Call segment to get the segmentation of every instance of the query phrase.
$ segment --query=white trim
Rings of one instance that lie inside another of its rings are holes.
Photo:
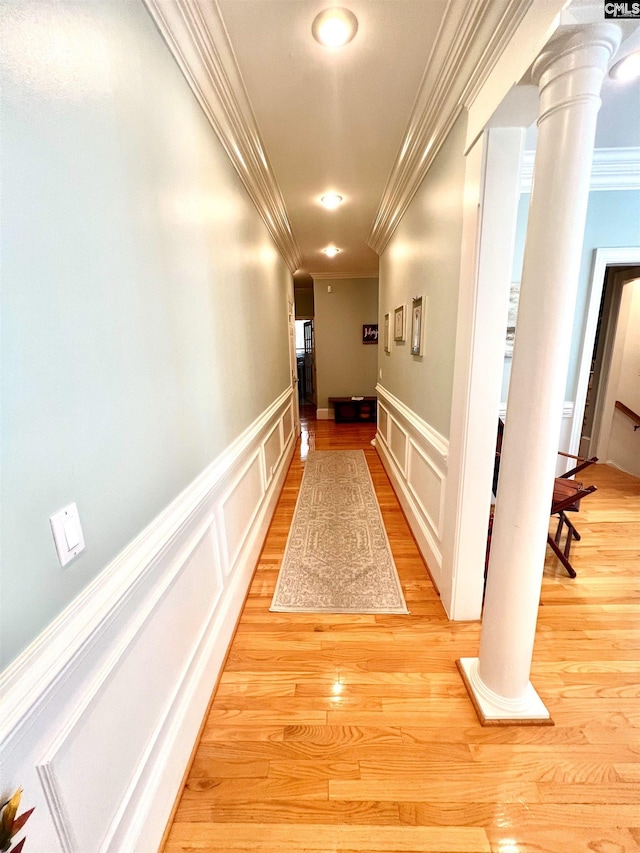
[[[365,272],[343,272],[311,272],[310,274],[314,280],[329,280],[352,279],[379,278],[379,271]]]
[[[187,519],[191,517],[206,495],[221,484],[228,472],[241,457],[291,395],[293,391],[289,388],[206,469],[104,569],[101,573],[42,633],[0,676],[0,747],[11,732],[15,733],[37,704],[64,674],[72,658],[91,641],[93,635],[116,615],[151,569],[170,539],[179,534]]]
[[[120,810],[122,816],[116,830],[123,835],[123,841],[108,846],[104,845],[100,853],[108,853],[110,849],[132,850],[155,849],[163,832],[176,796],[193,743],[211,695],[211,685],[216,683],[225,660],[255,567],[293,455],[295,439],[292,435],[291,440],[284,449],[275,475],[254,521],[250,535],[244,540],[244,551],[214,616],[187,666],[183,678],[184,690],[175,690],[170,713],[161,723],[163,737],[153,736],[152,741],[156,753],[140,763],[136,794],[139,799],[136,813],[129,824],[122,820],[126,808]],[[173,788],[170,779],[166,779],[168,767],[173,771]],[[175,746],[177,740],[183,741],[181,753]],[[176,759],[176,751],[183,756],[182,761]],[[117,838],[114,828],[110,838]]]
[[[414,104],[405,135],[388,180],[367,242],[377,253],[381,254],[428,171],[450,130],[463,109],[475,101],[479,92],[532,5],[532,0],[496,0],[489,4],[484,0],[473,0],[460,4],[449,1]],[[555,0],[560,9],[561,0]]]
[[[385,440],[379,433],[376,437],[375,447],[387,472],[408,522],[437,589],[439,588],[439,578],[442,562],[442,557],[440,545],[434,532],[427,522],[419,506],[416,502],[403,474],[400,470]]]
[[[441,586],[442,553],[442,529],[447,478],[448,441],[384,387],[378,383],[375,390],[378,394],[379,426],[375,441],[375,446],[392,483],[437,589]],[[423,494],[420,493],[420,485],[415,475],[416,458],[424,462],[429,475],[422,483]],[[401,458],[397,458],[392,448],[394,430],[404,437],[404,451]],[[380,429],[380,413],[384,413],[387,428],[384,432]]]
[[[561,12],[567,0],[532,0],[520,24],[480,89],[466,103],[468,113],[466,151],[470,150],[495,116],[499,112],[519,81],[527,77],[527,71],[559,26]],[[525,109],[524,115],[520,114],[519,120],[515,121],[511,118],[506,126],[513,128],[528,126],[536,117],[537,111],[527,120],[528,109]]]
[[[613,289],[612,298],[606,329],[601,329],[600,336],[603,341],[602,365],[600,379],[594,404],[594,415],[591,433],[589,456],[595,455],[602,459],[608,459],[611,435],[617,415],[615,407],[623,360],[632,300],[632,288],[625,286],[631,282],[626,274],[620,272],[613,276],[611,284]],[[620,414],[617,418],[625,418]]]
[[[328,408],[317,408],[316,413],[316,420],[331,420],[333,419],[330,413],[332,411]]]
[[[580,439],[586,401],[591,363],[606,269],[609,266],[615,266],[640,264],[640,247],[626,247],[624,248],[599,248],[594,250],[593,263],[590,285],[588,307],[577,379],[574,409],[569,452],[575,454],[579,452]]]
[[[574,403],[571,401],[565,401],[563,407],[563,418],[572,418],[574,411]],[[501,402],[499,409],[499,417],[505,420],[507,413],[507,406],[506,402]]]
[[[401,475],[406,481],[407,476],[408,440],[408,433],[402,427],[396,418],[389,414],[387,447]],[[393,446],[394,442],[394,433],[401,435],[403,451],[401,459],[396,453]]]
[[[217,2],[200,3],[196,0],[142,0],[219,139],[283,257],[292,273],[300,267],[302,258],[290,224],[283,198],[269,162],[243,79]]]
[[[63,613],[0,677],[1,741],[4,771],[10,776],[28,781],[31,805],[38,806],[32,832],[38,849],[61,849],[68,853],[78,853],[88,847],[104,853],[112,849],[156,849],[170,812],[213,686],[218,678],[293,452],[296,437],[293,430],[280,450],[268,488],[261,473],[268,436],[281,433],[284,418],[290,423],[292,404],[290,387],[125,549]],[[259,483],[259,506],[236,506],[232,528],[234,564],[228,577],[222,572],[220,538],[214,522],[221,505],[247,474]],[[104,759],[105,752],[114,757],[111,783],[104,792],[89,791],[89,801],[99,803],[95,810],[78,805],[77,786],[87,784],[87,756],[94,753]],[[152,660],[147,718],[140,725],[124,728],[120,723],[128,698],[144,677],[144,662]],[[182,624],[180,651],[164,629],[167,614]],[[115,718],[118,722],[110,729],[104,722]],[[194,590],[201,590],[196,606]]]
[[[595,149],[590,184],[590,191],[612,191],[635,190],[640,189],[640,147],[627,147],[623,148],[609,148]],[[520,189],[521,193],[530,193],[532,182],[535,151],[525,151],[523,157]]]
[[[442,537],[442,523],[444,503],[445,485],[445,477],[442,471],[438,469],[429,456],[414,439],[408,437],[407,460],[407,470],[406,475],[407,485],[416,503],[436,536],[439,542]],[[440,487],[440,494],[438,510],[438,519],[434,518],[420,497],[414,485],[412,462],[412,451],[414,451],[431,471],[435,478],[439,481]]]
[[[628,474],[637,478],[637,474],[626,469],[613,460],[607,459],[605,464],[609,465],[624,473]]]
[[[269,444],[274,433],[278,432],[278,436],[279,450],[283,447],[285,443],[283,439],[283,423],[281,418],[276,423],[264,439],[263,444],[264,449]],[[263,482],[265,486],[269,484],[271,480],[272,472],[267,470],[267,466],[266,453],[262,453],[261,456]]]
[[[550,713],[529,681],[522,696],[517,699],[508,699],[497,694],[485,685],[479,674],[479,658],[460,658],[459,663],[463,670],[467,686],[472,692],[474,700],[484,725],[501,722],[506,722],[528,721],[542,723],[550,720]]]
[[[96,671],[89,684],[84,686],[81,698],[63,724],[36,767],[46,793],[65,853],[83,853],[74,838],[73,827],[64,809],[60,783],[55,772],[55,758],[71,739],[82,719],[99,699],[101,693],[126,653],[168,593],[178,577],[187,566],[190,557],[206,537],[210,536],[213,517],[209,516],[182,552],[169,571],[165,573],[126,629],[120,635],[109,656]],[[207,621],[179,679],[172,689],[171,707],[184,689],[184,682],[211,626],[222,592],[222,579],[218,576],[219,584]],[[146,751],[128,788],[128,792],[119,807],[112,825],[115,831],[139,782],[139,775],[143,770],[164,724],[164,719],[151,738]],[[110,838],[109,833],[101,848],[108,851]]]
[[[378,395],[401,414],[404,419],[408,422],[419,435],[423,436],[428,443],[430,447],[435,453],[440,465],[446,467],[449,449],[449,441],[439,433],[418,415],[410,409],[387,389],[378,383],[375,390]]]
[[[62,849],[66,853],[74,853],[78,846],[74,836],[72,826],[59,795],[60,790],[53,767],[45,761],[36,767],[45,795],[49,809]]]
[[[238,474],[233,479],[219,501],[217,516],[219,520],[223,558],[223,566],[224,574],[228,575],[232,572],[243,549],[246,538],[250,533],[254,520],[260,508],[260,498],[252,509],[249,521],[245,524],[243,537],[238,541],[233,543],[234,549],[232,553],[229,552],[229,538],[225,522],[225,511],[228,503],[245,481],[249,472],[257,467],[258,474],[260,478],[260,497],[264,494],[266,479],[264,475],[265,462],[264,461],[264,441],[247,460]]]
[[[519,170],[524,134],[523,129],[495,127],[487,130],[467,154],[465,164],[463,225],[450,427],[451,457],[448,474],[445,523],[442,601],[449,617],[454,620],[479,619],[482,609],[487,529],[491,503],[491,489],[501,381],[504,361],[504,343],[519,194]]]

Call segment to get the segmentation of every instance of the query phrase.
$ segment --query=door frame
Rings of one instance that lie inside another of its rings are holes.
[[[619,248],[598,248],[594,250],[593,264],[590,285],[590,293],[584,335],[577,380],[569,449],[570,453],[577,454],[579,450],[592,358],[601,301],[607,267],[614,266],[640,265],[640,247],[623,247]]]
[[[297,360],[295,342],[295,303],[293,297],[288,297],[288,324],[289,346],[290,363],[292,398],[292,406],[294,418],[294,422],[296,434],[298,434],[300,429],[300,419],[298,397]]]

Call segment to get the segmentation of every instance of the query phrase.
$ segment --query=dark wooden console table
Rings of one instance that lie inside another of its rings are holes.
[[[334,405],[334,415],[336,423],[371,422],[375,423],[377,419],[377,396],[367,396],[365,397],[356,399],[349,397],[328,397],[329,403]]]

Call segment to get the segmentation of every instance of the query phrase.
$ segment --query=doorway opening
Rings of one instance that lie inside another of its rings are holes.
[[[640,410],[640,386],[637,379],[640,368],[640,339],[637,331],[640,320],[640,265],[608,265],[605,269],[586,394],[579,449],[580,455],[597,455],[600,459],[637,476],[640,475],[640,437],[633,415]]]
[[[296,340],[296,351],[299,406],[316,406],[315,359],[314,323],[311,318],[310,320],[295,320]]]

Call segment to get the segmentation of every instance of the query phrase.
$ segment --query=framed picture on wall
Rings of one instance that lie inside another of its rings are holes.
[[[520,282],[511,282],[510,288],[505,348],[505,358],[511,358],[513,355],[513,349],[520,291]]]
[[[424,305],[424,298],[422,296],[413,298],[412,305],[411,340],[411,355],[423,356],[423,345],[425,318]]]
[[[391,352],[391,320],[390,313],[386,313],[384,321],[384,350],[387,354]]]
[[[378,324],[367,324],[362,326],[362,344],[378,344]]]
[[[405,304],[395,309],[394,314],[394,341],[405,341]]]

